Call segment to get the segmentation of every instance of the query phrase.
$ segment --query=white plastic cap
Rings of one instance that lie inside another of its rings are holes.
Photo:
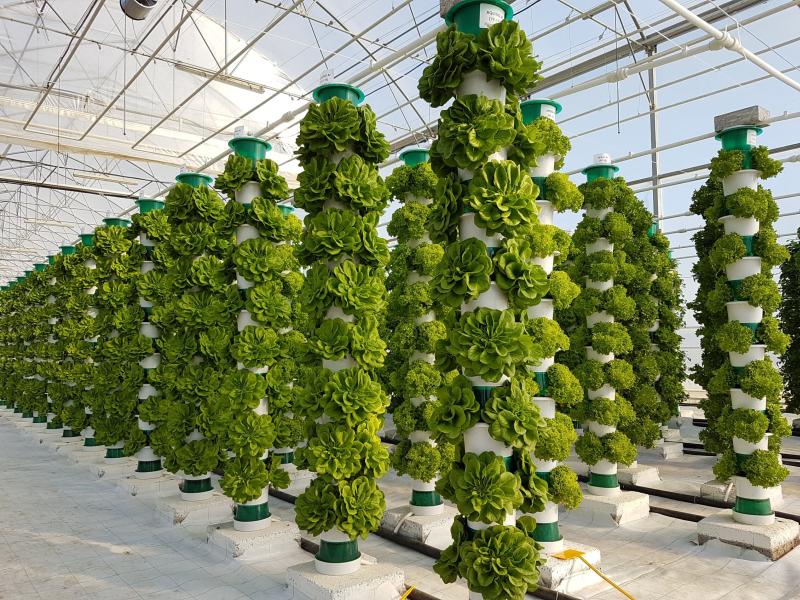
[[[611,164],[611,156],[607,153],[602,153],[594,155],[593,160],[593,164]]]

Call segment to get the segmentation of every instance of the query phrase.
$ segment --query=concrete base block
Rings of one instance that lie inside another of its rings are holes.
[[[663,459],[668,460],[683,456],[683,442],[673,442],[665,441],[659,448],[660,455]]]
[[[116,486],[118,492],[128,495],[143,498],[161,498],[174,495],[178,489],[179,480],[168,473],[159,477],[150,479],[140,479],[130,474],[118,482]]]
[[[387,510],[384,514],[381,525],[382,528],[396,532],[403,536],[425,544],[431,538],[448,537],[454,516],[458,514],[455,508],[445,505],[441,514],[433,516],[425,516],[413,515],[406,517],[411,510],[407,505]]]
[[[703,544],[710,540],[717,539],[729,544],[748,549],[754,550],[772,560],[776,560],[798,545],[800,532],[800,524],[791,520],[776,518],[772,525],[746,525],[733,520],[731,510],[725,510],[700,521],[697,528],[699,544]]]
[[[736,498],[736,486],[732,481],[728,483],[721,482],[717,480],[711,480],[701,485],[700,496],[706,498],[733,503]],[[784,502],[781,485],[768,489],[768,492],[773,509],[782,505]],[[730,491],[727,490],[730,485]]]
[[[156,505],[156,513],[160,521],[174,526],[201,525],[206,525],[218,523],[224,523],[232,520],[234,503],[222,493],[215,490],[210,499],[197,501],[185,501],[179,496],[177,483],[176,482],[173,495],[159,499]]]
[[[623,484],[643,486],[646,487],[661,482],[657,467],[652,466],[640,465],[632,467],[618,469],[618,481]]]
[[[288,488],[280,491],[296,497],[303,493],[311,482],[315,477],[315,473],[305,470],[296,470],[289,473],[291,482]]]
[[[557,592],[568,594],[574,594],[589,586],[593,585],[602,581],[600,577],[595,573],[580,559],[560,560],[547,555],[545,564],[540,569],[540,584]],[[584,558],[594,566],[600,569],[601,557],[599,549],[570,541],[564,539],[564,549],[573,549],[584,553]]]
[[[613,496],[600,496],[589,494],[584,489],[584,498],[578,510],[585,510],[597,515],[607,515],[611,520],[611,524],[620,525],[644,518],[649,515],[649,496],[638,492],[623,491]]]
[[[317,572],[313,561],[290,567],[287,572],[287,583],[290,599],[295,600],[398,600],[405,591],[403,571],[391,565],[377,564],[362,565],[356,573],[340,576],[323,575]]]
[[[679,428],[666,428],[664,432],[663,438],[665,442],[681,442],[681,433]]]
[[[221,550],[227,557],[245,561],[258,560],[285,553],[299,544],[300,534],[297,525],[290,521],[282,521],[272,517],[269,524],[265,529],[247,532],[234,530],[233,522],[207,526],[207,540],[209,544]]]

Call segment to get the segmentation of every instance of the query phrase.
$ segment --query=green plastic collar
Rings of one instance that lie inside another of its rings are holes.
[[[548,106],[554,108],[555,114],[559,114],[562,110],[562,105],[555,101],[548,99],[530,99],[520,103],[520,106],[523,122],[526,125],[530,123],[542,115],[543,107]]]
[[[409,148],[399,153],[399,158],[403,161],[406,166],[413,167],[428,162],[430,157],[429,149],[421,148]]]
[[[514,12],[511,6],[501,0],[463,0],[451,8],[445,16],[446,25],[455,25],[459,32],[478,35],[480,31],[497,22],[495,18],[486,19],[487,11],[496,12],[497,8],[503,12],[504,20],[512,20]]]
[[[358,88],[348,84],[338,83],[329,83],[318,86],[312,93],[314,100],[320,104],[334,97],[337,97],[351,102],[357,106],[363,102],[365,95],[363,91]]]
[[[213,179],[212,177],[206,174],[190,172],[179,173],[175,178],[178,183],[188,184],[193,187],[197,187],[208,186],[212,183]]]

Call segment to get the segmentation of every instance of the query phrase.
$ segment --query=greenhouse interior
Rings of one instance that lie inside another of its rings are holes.
[[[0,462],[4,491],[0,499],[0,598],[11,600],[614,600],[800,600],[800,137],[800,0],[0,0]]]

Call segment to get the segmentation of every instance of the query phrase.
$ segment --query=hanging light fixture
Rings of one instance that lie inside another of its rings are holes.
[[[139,21],[144,20],[155,6],[158,0],[120,0],[120,6],[122,10],[130,19]]]

